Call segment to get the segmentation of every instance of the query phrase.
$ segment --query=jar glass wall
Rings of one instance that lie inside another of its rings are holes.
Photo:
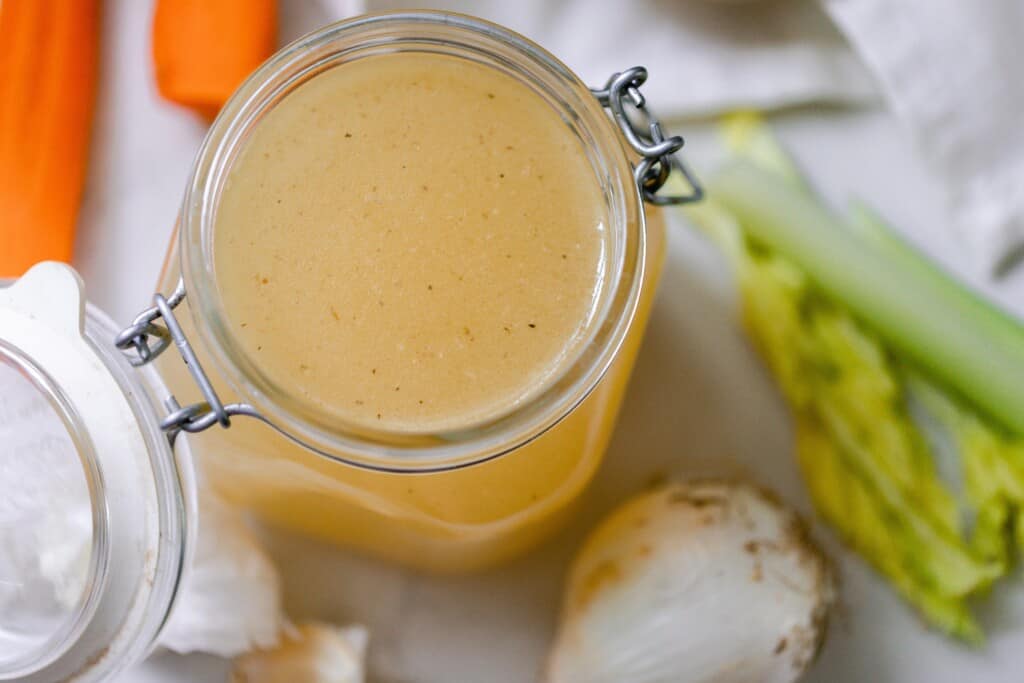
[[[197,458],[215,486],[228,500],[253,509],[270,521],[423,568],[460,572],[494,564],[526,550],[558,528],[596,469],[606,448],[646,322],[663,258],[664,228],[659,215],[646,223],[626,152],[616,129],[586,87],[558,61],[520,36],[477,20],[439,13],[379,15],[329,27],[284,49],[243,86],[216,121],[203,148],[182,211],[178,238],[168,257],[160,288],[167,294],[182,280],[188,293],[179,318],[223,401],[251,403],[272,422],[316,448],[314,453],[258,421],[237,417],[228,429],[212,429],[190,439]],[[514,78],[558,113],[598,183],[609,235],[605,269],[594,290],[595,312],[584,343],[579,343],[560,371],[545,380],[525,401],[512,402],[508,410],[459,429],[422,431],[368,429],[306,405],[267,378],[232,336],[212,254],[219,202],[239,152],[262,119],[300,86],[332,69],[380,55],[402,53],[442,55],[479,64]],[[183,404],[197,395],[194,380],[173,351],[159,357],[158,368]]]

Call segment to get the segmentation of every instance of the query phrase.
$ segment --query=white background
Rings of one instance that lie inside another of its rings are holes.
[[[810,511],[793,463],[786,414],[773,386],[734,325],[734,299],[727,275],[713,250],[676,218],[671,226],[669,258],[651,324],[609,456],[587,498],[586,511],[572,528],[530,557],[495,573],[459,579],[423,578],[302,539],[270,535],[267,542],[282,572],[287,603],[293,617],[368,623],[372,629],[371,656],[375,682],[496,683],[534,681],[554,627],[564,568],[581,536],[602,512],[658,474],[743,474],[773,488],[806,512]],[[108,4],[101,92],[91,174],[75,256],[91,300],[121,322],[127,322],[150,299],[203,124],[157,98],[150,77],[148,3],[122,1]],[[1024,315],[1024,273],[995,285],[973,271],[945,218],[943,199],[897,124],[882,111],[798,110],[774,117],[778,132],[816,184],[839,207],[852,196],[866,199],[927,252],[1020,315]],[[983,651],[971,652],[928,632],[869,570],[839,549],[826,529],[816,534],[839,561],[843,594],[826,649],[809,679],[816,682],[893,681],[1017,681],[1024,669],[1024,592],[1015,587],[999,591],[979,608],[991,640]],[[123,676],[125,683],[224,681],[226,664],[212,657],[160,654]],[[690,122],[673,127],[687,136],[689,157],[706,167],[717,154],[712,124]]]

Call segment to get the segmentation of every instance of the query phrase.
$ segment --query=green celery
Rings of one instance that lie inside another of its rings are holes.
[[[922,259],[866,207],[855,207],[850,226],[839,221],[821,206],[786,154],[756,116],[741,113],[725,121],[725,141],[736,157],[710,181],[707,201],[686,208],[686,214],[722,248],[738,277],[745,327],[774,375],[794,414],[798,461],[818,512],[908,600],[937,627],[970,643],[983,637],[967,606],[1010,569],[1013,526],[1024,541],[1024,440],[1016,440],[967,407],[973,401],[1012,430],[1024,427],[1024,366],[1024,328]],[[940,478],[928,443],[906,408],[908,389],[945,427],[958,446],[972,522],[964,528],[960,502]],[[968,399],[952,399],[930,384],[907,380],[907,359]]]
[[[1024,326],[967,296],[951,295],[958,287],[945,279],[912,277],[903,266],[904,260],[864,242],[808,194],[795,190],[787,180],[741,157],[728,163],[708,181],[708,196],[739,221],[750,238],[798,264],[822,291],[842,303],[883,337],[892,347],[1015,433],[1024,435]]]
[[[967,497],[975,513],[974,527],[971,534],[971,543],[981,555],[1010,565],[1012,546],[1022,547],[1013,538],[1013,527],[1024,504],[1024,440],[1007,436],[987,423],[962,402],[946,394],[918,373],[910,372],[907,376],[907,382],[914,396],[945,429],[956,445],[961,459]]]

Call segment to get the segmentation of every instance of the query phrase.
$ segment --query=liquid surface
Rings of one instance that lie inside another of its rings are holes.
[[[503,413],[535,392],[577,351],[591,318],[604,266],[607,216],[600,187],[578,141],[553,108],[520,83],[488,67],[445,56],[407,53],[366,58],[317,76],[293,92],[258,124],[229,174],[215,219],[214,260],[220,293],[232,334],[260,370],[279,388],[346,419],[374,427],[412,431],[458,428]]]

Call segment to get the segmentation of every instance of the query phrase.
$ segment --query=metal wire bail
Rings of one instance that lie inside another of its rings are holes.
[[[684,139],[680,136],[665,137],[660,121],[650,112],[645,98],[639,89],[647,79],[648,75],[646,68],[637,66],[612,75],[602,89],[591,89],[592,93],[604,107],[608,108],[623,135],[632,148],[643,158],[634,170],[635,181],[645,201],[657,205],[670,205],[694,202],[703,198],[704,192],[697,179],[676,154],[684,146]],[[690,192],[683,194],[658,195],[658,191],[667,183],[673,168],[682,174],[690,188]]]
[[[133,321],[131,325],[120,332],[114,340],[115,346],[124,352],[133,366],[143,366],[161,354],[170,344],[172,340],[168,329],[156,322],[161,316],[158,306],[154,305],[140,313]],[[177,306],[185,297],[184,282],[180,281],[171,296],[166,301],[171,308]]]
[[[216,424],[226,428],[230,426],[230,416],[250,412],[252,408],[244,404],[223,404],[219,398],[173,311],[185,298],[184,282],[180,280],[170,298],[158,293],[154,297],[154,305],[138,315],[130,326],[117,335],[114,345],[126,353],[132,365],[138,367],[151,362],[173,343],[178,349],[182,359],[203,395],[203,401],[182,407],[173,395],[164,400],[170,412],[159,424],[172,441],[179,432],[200,432]]]

